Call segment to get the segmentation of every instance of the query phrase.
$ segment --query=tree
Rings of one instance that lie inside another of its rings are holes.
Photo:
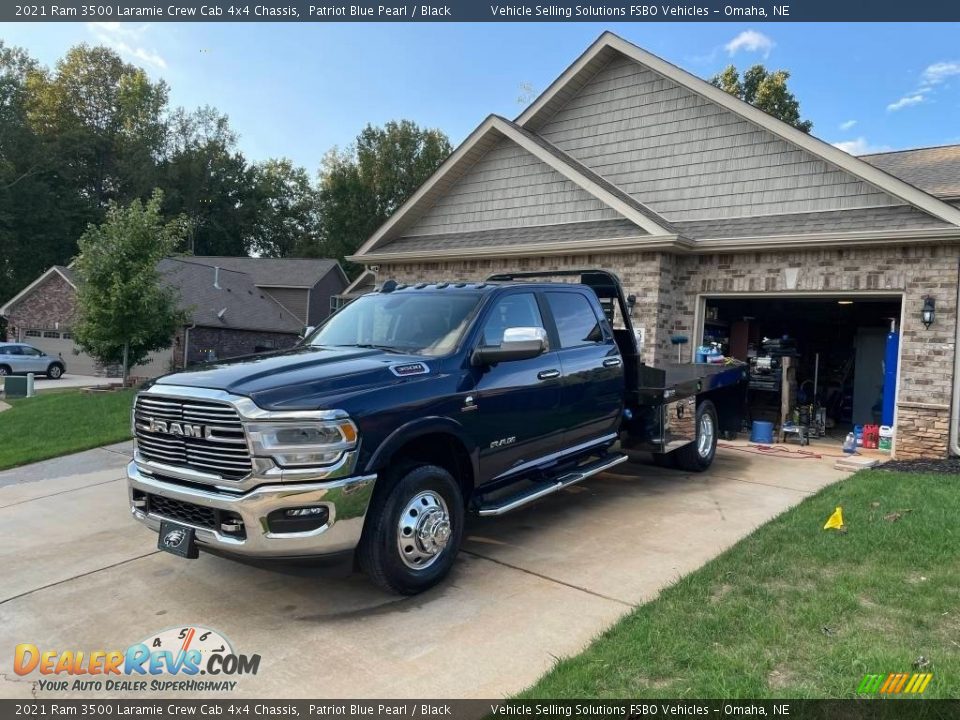
[[[161,214],[162,192],[156,190],[146,204],[136,199],[126,208],[113,203],[107,209],[105,222],[98,226],[91,225],[79,240],[80,253],[74,267],[80,281],[77,298],[79,315],[73,338],[83,350],[104,364],[121,363],[126,384],[130,367],[143,362],[150,352],[168,347],[177,328],[185,322],[186,314],[178,308],[179,299],[175,290],[164,282],[157,269],[157,263],[183,242],[186,230],[184,218],[165,222]]]
[[[287,159],[268,161],[254,165],[252,169],[252,202],[254,219],[247,245],[262,256],[273,257],[308,256],[316,252],[320,243],[319,222],[316,193],[305,170],[295,166]]]
[[[180,109],[171,118],[166,156],[159,169],[159,185],[165,192],[164,211],[171,216],[182,214],[189,219],[189,232],[184,249],[196,255],[246,255],[250,249],[249,242],[253,220],[252,192],[253,174],[243,155],[236,150],[237,135],[230,129],[228,118],[209,106],[190,113]]]
[[[730,94],[785,122],[806,133],[810,132],[813,126],[812,121],[800,119],[800,103],[786,85],[791,73],[785,70],[768,71],[763,65],[757,64],[745,71],[742,76],[732,64],[711,80],[712,84]]]
[[[354,253],[360,246],[437,168],[452,150],[448,137],[439,130],[421,128],[411,121],[388,122],[383,128],[369,125],[360,133],[354,146],[345,152],[333,150],[325,157],[320,173],[319,212],[322,235],[319,253],[344,261],[345,256]]]

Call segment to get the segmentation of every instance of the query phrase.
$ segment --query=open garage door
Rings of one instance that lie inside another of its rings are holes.
[[[706,298],[702,307],[703,318],[701,330],[704,345],[716,343],[724,355],[750,363],[749,417],[754,420],[765,420],[780,425],[785,394],[792,414],[820,412],[826,436],[840,440],[856,425],[883,425],[885,395],[889,412],[894,407],[899,336],[890,340],[892,325],[899,331],[903,298],[898,295],[885,296],[877,294],[803,297],[763,296],[750,297],[720,296]],[[886,377],[888,345],[893,342],[893,373],[889,381]],[[785,375],[777,370],[787,357],[792,370]]]
[[[67,375],[95,375],[97,369],[95,360],[87,354],[80,352],[73,340],[70,332],[63,332],[47,330],[26,330],[22,341],[33,346],[49,355],[55,356],[60,355],[64,360]]]

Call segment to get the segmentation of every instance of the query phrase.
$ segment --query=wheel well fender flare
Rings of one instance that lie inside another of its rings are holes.
[[[461,425],[452,419],[440,416],[429,416],[406,423],[395,430],[380,444],[367,463],[365,472],[369,473],[378,472],[385,468],[399,449],[410,442],[426,435],[441,433],[455,436],[466,450],[471,462],[471,469],[475,479],[478,473],[478,447]]]

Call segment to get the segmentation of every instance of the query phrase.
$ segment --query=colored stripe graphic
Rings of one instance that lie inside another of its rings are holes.
[[[858,693],[871,694],[877,693],[884,694],[923,694],[933,677],[931,673],[890,673],[886,675],[880,674],[868,674],[864,676],[857,690]]]

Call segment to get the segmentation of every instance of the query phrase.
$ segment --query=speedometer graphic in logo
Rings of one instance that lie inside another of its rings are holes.
[[[199,651],[203,660],[199,665],[204,666],[208,658],[213,654],[228,655],[234,654],[231,643],[221,634],[217,631],[203,626],[195,625],[169,628],[146,638],[141,642],[152,651],[171,651],[175,656],[190,651]]]

